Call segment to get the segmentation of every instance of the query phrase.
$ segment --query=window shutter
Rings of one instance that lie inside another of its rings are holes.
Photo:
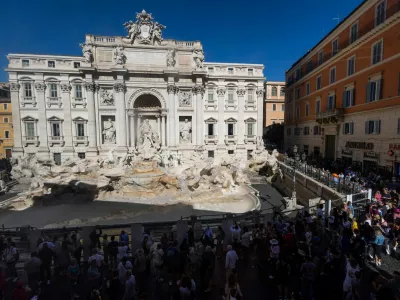
[[[331,109],[330,108],[330,107],[329,104],[330,106],[329,99],[329,95],[327,98],[327,110]]]
[[[346,134],[345,129],[346,125],[345,127],[346,123],[343,123],[342,126],[342,132],[344,136]]]
[[[355,88],[353,88],[351,94],[351,106],[354,106],[355,104]]]
[[[376,100],[379,100],[383,98],[383,91],[382,87],[383,83],[383,79],[379,79],[381,80],[377,81],[377,93],[379,98]]]
[[[376,120],[378,121],[375,121],[376,134],[380,134],[381,120]]]
[[[354,134],[354,122],[351,122],[350,125],[350,133],[353,134]]]
[[[347,101],[346,96],[347,94],[346,89],[343,93],[342,102],[342,108],[346,108],[346,99]]]
[[[366,103],[369,103],[371,100],[371,83],[369,82],[366,87]]]
[[[366,121],[365,124],[365,134],[369,134],[369,121]]]

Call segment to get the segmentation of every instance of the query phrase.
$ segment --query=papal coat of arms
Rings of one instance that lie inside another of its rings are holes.
[[[151,44],[153,45],[157,42],[159,46],[163,40],[162,36],[162,32],[166,27],[154,21],[151,13],[147,13],[144,9],[142,12],[136,14],[136,22],[131,21],[131,20],[123,24],[128,31],[128,35],[124,38],[123,37],[123,42],[129,44],[134,44],[135,42],[139,44]]]

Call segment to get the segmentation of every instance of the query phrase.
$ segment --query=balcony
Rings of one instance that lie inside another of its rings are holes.
[[[225,135],[225,143],[226,145],[233,144],[237,144],[237,136],[235,135]]]
[[[49,136],[48,139],[48,143],[50,147],[54,147],[52,146],[57,145],[64,146],[65,142],[64,141],[64,137],[62,136]]]
[[[25,136],[24,135],[23,140],[24,147],[26,147],[30,144],[32,144],[36,146],[37,148],[39,145],[39,137],[37,136]]]
[[[341,108],[335,108],[333,109],[329,109],[323,112],[320,112],[316,114],[316,121],[320,124],[335,124],[343,121],[343,109]]]
[[[225,104],[226,111],[227,110],[231,109],[236,110],[237,108],[237,104],[236,100],[227,100]]]
[[[62,104],[61,97],[48,97],[47,100],[48,98],[47,102],[47,106],[50,108],[53,105],[57,105],[60,109],[62,106]]]
[[[21,106],[24,107],[25,107],[26,104],[29,104],[33,106],[34,107],[36,107],[37,101],[36,103],[36,98],[34,97],[23,97],[21,101]]]
[[[250,143],[256,144],[256,136],[254,135],[245,135],[244,142],[245,144]]]
[[[86,98],[72,98],[71,106],[72,104],[73,108],[76,108],[77,105],[82,105],[83,108],[86,108],[87,105]]]
[[[84,146],[88,146],[88,136],[74,136],[73,139],[73,143],[76,148],[79,144],[84,144]]]
[[[209,110],[210,107],[212,109],[210,110],[215,110],[217,107],[217,100],[206,100],[205,103],[205,109],[208,110]]]
[[[246,101],[245,106],[245,110],[253,109],[254,111],[256,108],[256,102],[254,101]]]
[[[218,142],[218,136],[216,135],[205,135],[205,144],[212,144],[216,145]]]

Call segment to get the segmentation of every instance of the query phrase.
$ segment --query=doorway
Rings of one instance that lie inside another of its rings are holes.
[[[326,135],[325,138],[325,158],[329,160],[335,160],[335,154],[336,148],[335,144],[336,136],[334,135]]]

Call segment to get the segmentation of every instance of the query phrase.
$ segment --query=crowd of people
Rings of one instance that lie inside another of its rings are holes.
[[[144,299],[223,299],[227,300],[250,299],[256,295],[259,286],[268,287],[269,291],[279,299],[400,299],[400,272],[396,270],[388,279],[380,275],[383,254],[396,257],[400,234],[400,211],[393,204],[393,199],[377,196],[377,201],[367,205],[361,217],[356,220],[351,202],[332,209],[327,215],[322,203],[314,216],[305,211],[299,211],[296,217],[289,219],[277,214],[273,220],[265,224],[236,222],[224,230],[221,226],[214,230],[209,226],[205,227],[200,239],[195,239],[194,229],[190,227],[185,237],[179,242],[174,234],[165,234],[156,242],[149,232],[143,234],[141,247],[131,252],[129,234],[123,231],[117,236],[108,236],[96,227],[89,236],[90,242],[87,250],[83,246],[82,239],[77,232],[65,232],[64,236],[51,239],[44,237],[38,241],[36,250],[24,266],[27,282],[18,277],[16,264],[19,260],[19,252],[10,238],[0,237],[0,248],[2,255],[0,278],[0,298],[5,297],[8,284],[14,282],[10,300],[51,299],[43,291],[56,280],[69,283],[68,295],[61,295],[56,298],[77,299],[108,299],[121,300]],[[247,275],[249,261],[256,262],[257,280],[251,288],[242,286],[241,280]],[[81,262],[84,249],[92,253],[86,264]],[[156,287],[163,287],[161,295],[155,296]]]

